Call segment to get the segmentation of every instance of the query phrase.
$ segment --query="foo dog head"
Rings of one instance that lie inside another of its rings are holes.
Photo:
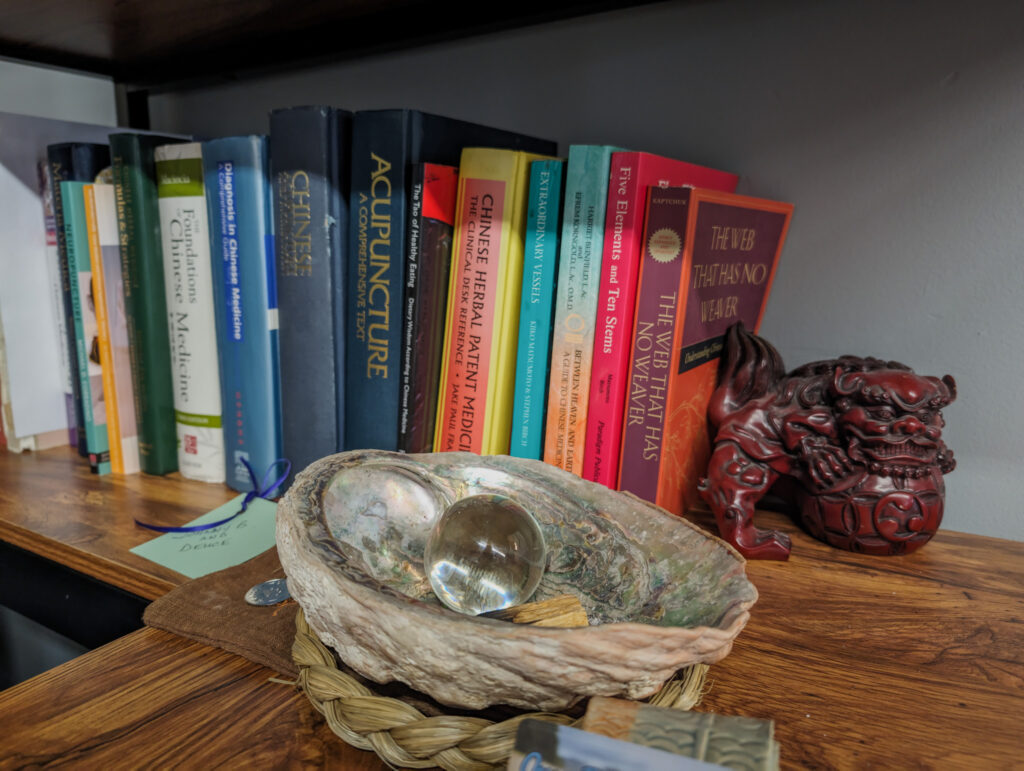
[[[714,447],[707,475],[700,491],[714,512],[722,536],[749,558],[786,559],[791,548],[787,535],[757,529],[752,522],[755,504],[771,489],[798,504],[805,526],[818,538],[838,547],[878,554],[899,554],[915,550],[933,536],[941,521],[944,495],[942,476],[956,467],[952,454],[941,440],[942,410],[956,398],[954,378],[919,376],[902,363],[849,356],[808,364],[785,374],[779,354],[770,344],[736,324],[728,331],[719,374],[719,383],[708,407]]]

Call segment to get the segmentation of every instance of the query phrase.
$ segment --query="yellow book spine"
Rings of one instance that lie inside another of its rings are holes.
[[[528,206],[530,162],[548,157],[518,152],[515,156],[516,164],[510,179],[503,223],[502,250],[495,317],[496,321],[493,337],[495,352],[491,360],[484,449],[484,454],[509,454],[515,385],[515,377],[525,245],[525,232]]]
[[[92,295],[97,321],[100,362],[106,411],[106,419],[111,467],[111,472],[124,474],[124,461],[121,443],[120,424],[116,399],[111,342],[103,272],[102,253],[96,211],[94,185],[85,185],[83,188],[92,280]]]
[[[468,451],[483,454],[508,453],[509,446],[528,188],[529,163],[547,156],[494,148],[466,148],[461,155],[455,226],[434,446],[437,451]]]

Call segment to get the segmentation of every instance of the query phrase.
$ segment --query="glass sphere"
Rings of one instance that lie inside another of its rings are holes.
[[[497,494],[481,494],[462,499],[449,506],[433,527],[426,546],[424,564],[433,590],[443,604],[456,611],[471,615],[497,610],[526,602],[535,591],[544,572],[547,552],[542,532],[533,516],[512,499]]]

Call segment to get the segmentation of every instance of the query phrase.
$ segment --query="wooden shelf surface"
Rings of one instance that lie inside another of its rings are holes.
[[[839,551],[813,540],[783,514],[763,512],[757,524],[786,531],[794,541],[789,562],[747,562],[747,572],[761,595],[728,657],[712,666],[700,710],[774,719],[784,768],[923,768],[966,769],[1019,767],[1024,751],[1024,555],[1024,544],[942,530],[920,551],[901,557],[875,557]],[[275,673],[231,654],[152,629],[144,629],[0,693],[0,768],[73,760],[92,767],[164,765],[186,754],[197,768],[258,762],[259,767],[321,766],[347,768],[384,768],[374,755],[349,748],[330,734],[321,716],[292,688],[267,681]],[[147,477],[97,478],[81,471],[84,463],[69,450],[0,458],[0,539],[21,538],[23,547],[83,566],[102,564],[93,575],[153,592],[183,579],[135,563],[118,550],[149,537],[122,525],[136,509],[157,521],[182,522],[232,496],[226,487]],[[709,514],[694,512],[695,522],[710,525]]]
[[[242,658],[159,630],[145,628],[0,693],[0,768],[37,768],[66,765],[85,768],[268,768],[300,768],[322,766],[352,770],[385,768],[374,755],[351,748],[336,739],[307,699],[293,687],[268,681],[274,672]]]
[[[184,480],[177,473],[160,478],[141,474],[98,476],[89,472],[88,463],[68,446],[36,453],[14,454],[0,450],[0,540],[63,565],[145,599],[155,599],[187,580],[183,575],[130,553],[130,549],[160,535],[135,525],[134,518],[157,525],[179,526],[239,495],[222,484],[208,484]]]

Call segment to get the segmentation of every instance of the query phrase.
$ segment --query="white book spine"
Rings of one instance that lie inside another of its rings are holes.
[[[209,233],[203,178],[201,147],[199,143],[162,145],[155,150],[171,356],[178,448],[179,471],[187,478],[210,482],[225,482],[225,458],[222,424],[222,412]]]

